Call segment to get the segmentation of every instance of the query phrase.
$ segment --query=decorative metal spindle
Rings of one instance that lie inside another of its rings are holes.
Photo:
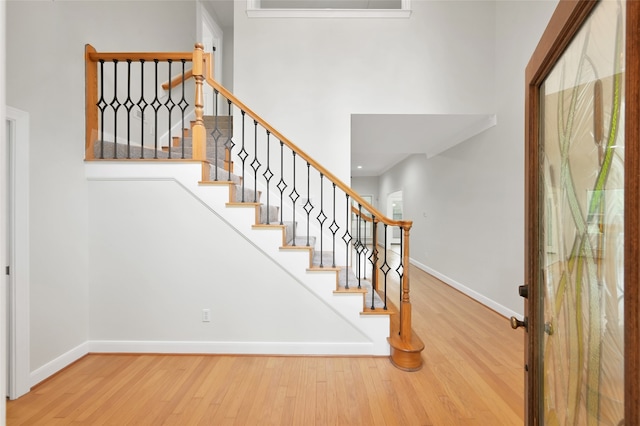
[[[277,185],[280,192],[280,225],[283,225],[283,195],[284,191],[288,186],[284,180],[284,173],[283,166],[284,168],[283,149],[284,143],[280,140],[280,164],[281,168],[280,173],[281,178]],[[295,223],[293,226],[295,230]]]
[[[172,112],[176,105],[172,99],[172,87],[169,87],[167,99],[164,104],[168,112],[168,132],[167,132],[169,140],[168,153],[168,158],[171,159],[172,157],[172,145],[171,136],[172,124],[171,126]],[[171,81],[172,77],[171,71],[172,61],[171,59],[168,59],[168,81]]]
[[[296,218],[295,213],[296,215],[296,203],[299,198],[299,194],[296,190],[296,152],[292,151],[293,161],[293,189],[289,196],[293,203],[292,210],[293,232],[293,246],[297,245],[296,244]]]
[[[345,194],[346,196],[346,213],[345,232],[342,238],[345,243],[345,257],[346,255],[345,264],[345,288],[349,290],[349,276],[348,272],[349,268],[349,246],[352,240],[351,234],[349,232],[349,227],[350,207],[349,198],[350,198],[349,194]]]
[[[333,183],[333,221],[329,228],[332,233],[332,267],[334,268],[336,267],[335,258],[335,240],[336,234],[339,229],[339,226],[336,221],[336,201],[335,197],[336,193],[336,185],[337,184]]]
[[[125,158],[130,159],[130,150],[131,138],[130,129],[131,115],[131,111],[134,105],[131,99],[131,66],[132,60],[127,58],[127,97],[124,105],[127,111],[127,154]]]
[[[245,148],[245,118],[246,112],[241,110],[242,122],[242,134],[241,149],[238,156],[241,160],[242,164],[241,173],[241,184],[242,192],[241,201],[245,203],[245,162],[248,156],[248,154]]]
[[[266,143],[267,149],[266,155],[267,159],[266,169],[263,175],[266,181],[266,224],[270,224],[270,197],[269,193],[270,193],[269,187],[270,181],[273,176],[273,174],[270,169],[270,131],[268,130],[266,131],[267,139]]]
[[[323,261],[323,225],[327,218],[323,211],[323,200],[324,196],[323,191],[323,185],[324,175],[320,172],[320,212],[317,218],[320,225],[320,268],[324,268]]]
[[[260,168],[261,164],[258,159],[258,147],[257,140],[258,142],[257,128],[258,122],[254,119],[254,158],[252,162],[251,161],[251,166],[254,172],[254,198],[253,203],[257,202],[257,179],[258,171]]]
[[[181,158],[184,159],[185,157],[184,128],[185,130],[185,112],[189,104],[186,100],[185,91],[185,68],[186,60],[182,58],[182,76],[181,80],[182,80],[181,86],[182,90],[181,97],[179,104],[181,111],[181,133],[180,131],[181,137]]]
[[[228,116],[227,121],[228,125],[227,132],[227,139],[225,143],[225,161],[228,161],[227,166],[228,172],[228,181],[231,181],[231,165],[232,151],[235,144],[232,140],[231,135],[231,126],[232,108],[232,104],[231,100],[227,100],[228,106]],[[244,201],[244,194],[242,194],[242,198]],[[228,160],[226,155],[228,152]]]
[[[218,142],[221,135],[222,134],[219,128],[218,123],[218,95],[219,93],[217,89],[214,89],[213,115],[214,117],[214,128],[211,133],[214,139],[214,154],[215,158],[214,177],[214,181],[218,181],[218,146]]]
[[[372,267],[372,284],[371,305],[371,309],[375,311],[374,297],[374,293],[377,288],[377,259],[378,261],[377,252],[378,254],[377,245],[377,224],[375,215],[372,215],[372,234],[373,238],[371,254],[369,257]]]
[[[106,102],[104,98],[104,64],[105,60],[99,60],[100,64],[100,96],[99,100],[96,105],[97,105],[100,111],[100,130],[101,134],[100,141],[100,159],[104,159],[104,129],[105,125],[104,118],[104,112],[106,108]],[[115,144],[114,147],[115,150]]]
[[[357,246],[356,250],[357,256],[357,268],[358,288],[361,289],[362,270],[364,265],[362,263],[361,259],[363,252],[364,246],[363,242],[361,238],[362,210],[362,205],[358,203],[358,212],[359,210],[357,221]],[[366,227],[366,221],[365,224]]]
[[[384,275],[384,310],[387,310],[387,275],[390,269],[391,269],[387,261],[388,248],[387,239],[387,233],[388,235],[387,229],[388,225],[384,223],[384,261],[380,268]]]
[[[146,101],[144,97],[144,66],[145,60],[141,59],[140,62],[141,77],[140,90],[140,98],[136,104],[140,110],[141,116],[141,158],[144,158],[144,129],[145,115],[145,111],[149,104]]]
[[[306,229],[307,231],[307,239],[306,246],[309,247],[310,245],[310,236],[309,238],[310,230],[310,214],[313,209],[313,206],[310,201],[310,163],[307,162],[307,200],[304,206],[304,208],[307,214],[307,225]]]
[[[363,256],[365,260],[367,257],[368,248],[367,247],[367,222],[365,219],[364,224],[364,228],[363,249]],[[363,279],[365,280],[367,279],[366,272],[367,271],[366,264],[366,259],[365,261],[363,267]]]
[[[159,82],[158,75],[158,66],[159,60],[154,58],[155,68],[155,86],[154,98],[151,105],[154,110],[154,159],[158,158],[158,122],[158,111],[162,104],[159,100],[158,93]]]
[[[118,116],[117,116],[119,108],[122,104],[118,101],[117,84],[117,71],[118,59],[113,59],[114,67],[114,91],[113,98],[109,105],[112,109],[114,114],[114,147],[113,158],[116,159],[117,157],[117,134],[118,136],[117,128]]]
[[[400,262],[398,268],[396,268],[396,272],[398,273],[400,285],[400,304],[398,305],[402,311],[402,298],[403,296],[402,287],[404,272],[403,260],[404,256],[404,239],[403,241],[404,228],[400,226]],[[400,336],[400,330],[402,330],[402,315],[400,315],[400,325],[398,333]]]

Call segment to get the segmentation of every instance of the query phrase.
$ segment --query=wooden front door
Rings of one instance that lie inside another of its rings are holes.
[[[639,212],[640,149],[639,84],[640,9],[638,0],[561,1],[526,70],[526,277],[520,294],[525,298],[525,318],[523,322],[512,320],[512,326],[525,325],[526,420],[528,425],[639,425],[638,320],[639,243],[640,239]]]

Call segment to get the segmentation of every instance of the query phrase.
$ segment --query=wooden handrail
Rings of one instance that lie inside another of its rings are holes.
[[[193,73],[191,69],[187,70],[184,74],[180,74],[174,78],[170,81],[163,83],[161,86],[163,90],[169,90],[175,87],[176,87],[189,79],[193,77]]]
[[[412,227],[412,221],[397,221],[387,218],[352,189],[333,174],[317,162],[267,122],[249,108],[210,76],[210,66],[205,66],[206,72],[206,81],[210,85],[228,100],[234,104],[248,115],[274,136],[326,177],[343,191],[365,208],[368,212],[380,219],[380,222],[393,226]],[[211,60],[211,53],[203,54],[206,63]]]
[[[135,61],[143,60],[147,62],[152,62],[155,60],[163,61],[164,62],[169,60],[176,61],[180,61],[184,60],[191,63],[193,59],[193,52],[96,52],[94,48],[93,52],[89,52],[87,55],[87,59],[95,62],[102,60],[109,61],[117,60],[118,61],[137,60]]]

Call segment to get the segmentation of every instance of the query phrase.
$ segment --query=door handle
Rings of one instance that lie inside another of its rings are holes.
[[[528,332],[528,319],[526,316],[522,321],[517,319],[516,317],[512,316],[510,319],[511,328],[516,329],[520,327],[524,327],[526,332],[527,330]]]

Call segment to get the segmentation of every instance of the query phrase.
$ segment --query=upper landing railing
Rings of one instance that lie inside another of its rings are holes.
[[[329,252],[330,256],[319,255],[319,267],[335,268],[340,264],[351,266],[355,273],[355,279],[346,274],[346,288],[361,287],[368,280],[383,298],[383,306],[376,306],[372,297],[369,310],[387,309],[387,282],[397,277],[400,287],[398,328],[391,331],[392,362],[401,368],[411,370],[421,367],[422,341],[412,334],[409,276],[409,245],[412,222],[387,218],[352,189],[239,100],[212,77],[213,55],[204,53],[201,44],[197,44],[191,53],[98,53],[90,44],[85,47],[86,72],[86,160],[125,160],[134,159],[157,160],[192,159],[203,163],[203,180],[232,181],[232,174],[240,176],[240,202],[266,203],[266,224],[293,223],[292,238],[287,244],[305,246],[314,245],[320,253]],[[210,105],[214,115],[207,118],[211,132],[207,135],[204,113],[204,83],[214,89]],[[392,261],[386,257],[393,239],[400,249],[399,259]],[[264,200],[258,198],[257,191],[245,191],[245,186],[262,191]],[[270,206],[278,207],[278,215],[271,215]],[[309,237],[312,233],[319,236],[314,244]],[[186,136],[184,129],[191,126],[191,136]]]

